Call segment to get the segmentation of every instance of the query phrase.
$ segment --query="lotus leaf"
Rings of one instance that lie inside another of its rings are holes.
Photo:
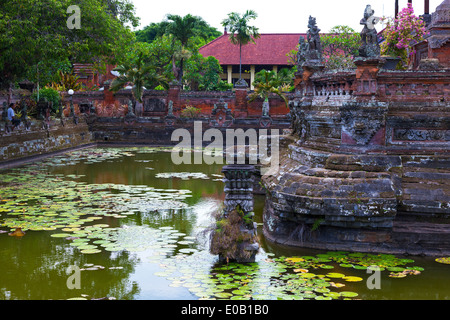
[[[355,276],[344,276],[342,279],[348,282],[358,282],[363,280],[363,278]]]
[[[446,264],[450,264],[450,257],[439,257],[441,258],[436,258],[435,261],[439,263]]]
[[[340,296],[345,297],[354,297],[358,296],[358,293],[354,292],[346,291],[342,291],[344,292],[340,292]]]

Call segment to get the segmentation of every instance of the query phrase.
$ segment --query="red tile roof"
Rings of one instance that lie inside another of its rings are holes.
[[[287,58],[286,54],[290,51],[296,48],[299,41],[300,35],[306,38],[306,34],[261,34],[261,37],[257,39],[255,44],[251,43],[242,47],[242,65],[287,65]],[[229,39],[229,35],[225,34],[200,48],[199,51],[204,57],[213,56],[218,59],[221,65],[239,65],[239,45],[233,45]]]

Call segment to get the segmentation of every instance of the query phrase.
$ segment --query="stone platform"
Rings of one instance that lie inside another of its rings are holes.
[[[266,191],[266,204],[264,214],[264,232],[267,238],[279,243],[320,249],[399,253],[403,254],[450,255],[450,101],[450,71],[446,69],[437,71],[388,71],[375,64],[373,58],[357,63],[357,69],[339,72],[318,72],[306,75],[298,74],[296,97],[290,100],[292,131],[280,139],[280,170],[275,175],[262,177],[262,182]]]

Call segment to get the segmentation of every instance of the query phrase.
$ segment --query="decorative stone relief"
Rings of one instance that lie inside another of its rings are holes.
[[[444,130],[422,129],[396,129],[393,136],[394,140],[415,141],[450,141],[450,130]]]
[[[356,144],[361,146],[368,145],[371,140],[380,129],[385,126],[385,118],[387,111],[387,106],[378,102],[373,106],[369,106],[362,104],[351,102],[349,103],[344,103],[340,108],[342,129],[341,138],[345,144],[350,141],[345,141],[347,136],[354,140]]]
[[[228,127],[232,125],[234,120],[232,115],[231,113],[231,109],[228,108],[228,104],[224,102],[223,98],[220,98],[219,103],[215,104],[213,109],[211,112],[210,121],[210,125],[214,127]]]

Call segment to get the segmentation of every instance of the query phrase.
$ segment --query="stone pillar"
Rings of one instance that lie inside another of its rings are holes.
[[[253,165],[246,165],[232,164],[223,167],[222,171],[225,176],[225,186],[224,190],[226,195],[224,204],[225,206],[223,218],[230,219],[228,223],[236,223],[233,229],[238,231],[233,236],[237,241],[237,245],[234,252],[228,252],[226,257],[219,253],[222,259],[229,258],[238,262],[254,262],[256,254],[259,249],[259,245],[257,241],[256,234],[257,227],[253,219],[254,214],[253,209],[253,176],[255,169]],[[220,238],[215,239],[220,242]],[[241,217],[238,219],[235,217]],[[228,233],[226,236],[230,236]]]
[[[381,61],[379,57],[375,57],[367,58],[359,57],[354,60],[357,67],[356,74],[356,79],[354,91],[354,95],[359,96],[372,96],[377,94],[378,87],[377,84],[377,76],[380,69],[379,65]]]
[[[232,67],[233,66],[229,65],[227,67],[227,79],[229,84],[232,84]]]
[[[251,90],[254,90],[253,82],[255,81],[255,76],[256,70],[255,65],[251,65],[250,68],[250,86]]]
[[[235,85],[235,94],[236,106],[234,111],[236,119],[237,118],[244,118],[248,117],[248,101],[247,97],[248,93],[248,86],[245,80],[239,80]]]
[[[111,82],[111,80],[108,80],[104,82],[104,101],[106,105],[110,105],[114,104],[116,100],[115,99],[114,94],[113,92],[109,90]]]
[[[180,99],[181,91],[181,85],[176,81],[172,81],[170,84],[168,94],[168,101],[172,101],[173,103],[173,112],[177,112],[181,111],[181,103]]]

